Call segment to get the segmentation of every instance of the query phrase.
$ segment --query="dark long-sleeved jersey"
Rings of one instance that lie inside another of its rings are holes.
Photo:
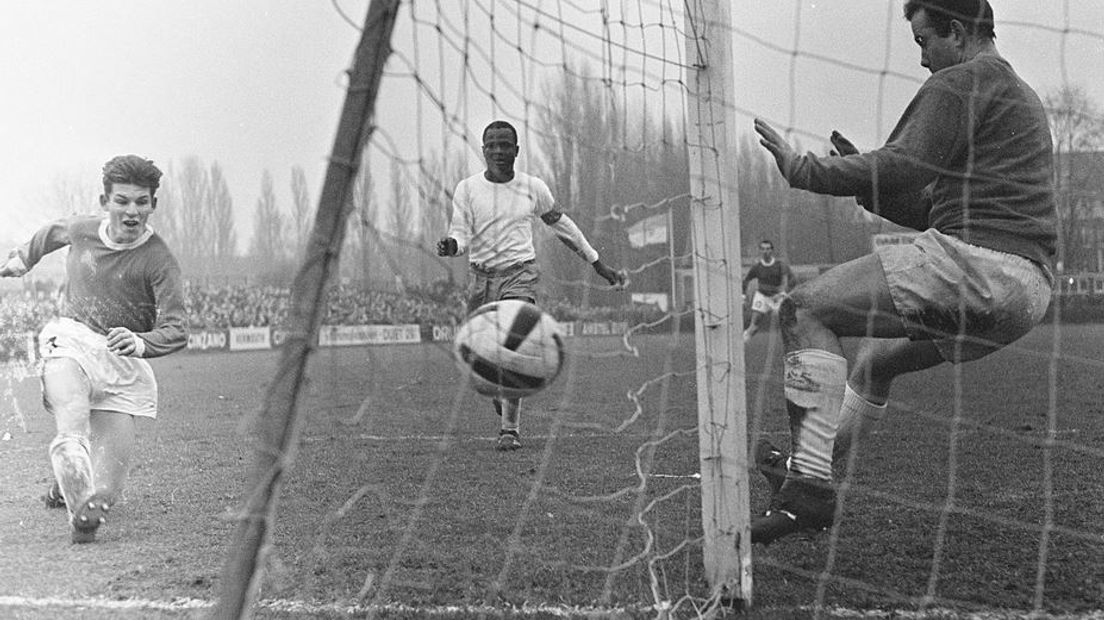
[[[143,357],[150,358],[169,354],[186,346],[187,338],[181,270],[176,260],[162,239],[150,229],[134,243],[122,245],[111,241],[106,231],[107,219],[96,216],[76,216],[51,223],[37,231],[29,242],[16,250],[26,267],[31,268],[46,255],[66,246],[70,248],[66,264],[66,300],[63,315],[83,323],[96,332],[105,335],[112,327],[124,327],[138,335],[146,343]]]
[[[916,94],[883,147],[870,152],[846,156],[820,158],[810,153],[795,159],[784,173],[791,186],[831,195],[858,196],[866,208],[898,224],[920,230],[932,228],[975,245],[1021,256],[1047,266],[1056,249],[1056,211],[1052,185],[1053,158],[1051,137],[1045,110],[1036,93],[1020,79],[1005,59],[989,53],[933,73]]]

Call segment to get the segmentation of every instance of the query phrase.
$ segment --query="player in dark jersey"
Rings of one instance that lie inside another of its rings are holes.
[[[777,311],[783,296],[792,285],[792,272],[784,262],[774,256],[774,246],[770,240],[764,240],[759,243],[760,258],[749,270],[742,283],[741,291],[746,291],[751,280],[757,280],[757,287],[752,300],[750,322],[743,334],[743,339],[746,344]]]
[[[48,224],[35,233],[30,241],[12,251],[0,271],[0,277],[21,277],[50,252],[67,247],[65,304],[60,317],[45,325],[39,337],[40,354],[44,361],[42,373],[43,404],[55,416],[56,434],[48,449],[55,482],[46,497],[47,506],[68,508],[72,542],[89,543],[122,493],[135,443],[135,417],[155,418],[157,411],[157,384],[147,358],[163,356],[183,348],[187,343],[181,272],[166,243],[146,224],[155,207],[161,171],[150,161],[132,154],[113,158],[103,166],[102,215],[79,215]]]

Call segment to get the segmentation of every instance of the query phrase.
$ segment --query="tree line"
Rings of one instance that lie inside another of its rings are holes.
[[[665,258],[673,253],[677,269],[690,266],[689,182],[686,139],[680,116],[626,100],[581,66],[544,85],[541,103],[530,117],[516,123],[529,171],[546,180],[562,209],[569,213],[609,262],[632,270],[633,290],[664,292],[670,288],[672,264]],[[194,279],[247,279],[286,286],[295,271],[312,227],[315,196],[301,167],[292,167],[289,206],[279,202],[271,172],[264,170],[253,212],[249,246],[242,251],[235,225],[235,205],[221,166],[192,156],[169,164],[159,197],[157,229],[174,248],[187,276]],[[482,169],[481,161],[471,170],[464,149],[477,154],[478,144],[464,144],[462,149],[441,149],[411,163],[391,158],[381,184],[374,177],[373,153],[367,154],[349,204],[350,215],[340,274],[348,282],[395,290],[442,281],[463,282],[464,261],[439,259],[433,252],[434,242],[447,231],[453,190],[461,178]],[[832,265],[870,252],[870,234],[901,229],[861,210],[851,199],[828,197],[790,189],[750,132],[737,139],[737,180],[741,242],[746,258],[754,256],[759,240],[769,239],[790,264]],[[1100,271],[1104,244],[1104,126],[1098,105],[1075,85],[1050,93],[1044,102],[1049,112],[1056,156],[1055,181],[1060,227],[1059,258],[1066,270]],[[588,267],[536,223],[538,251],[547,294],[586,305],[621,299],[596,283]],[[634,248],[626,232],[634,222],[671,210],[670,243]],[[94,204],[95,189],[59,180],[48,198],[63,208]]]

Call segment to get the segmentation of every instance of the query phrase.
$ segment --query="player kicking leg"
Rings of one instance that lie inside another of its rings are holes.
[[[44,404],[55,417],[57,431],[49,452],[56,487],[69,514],[73,543],[94,542],[97,530],[106,522],[109,510],[121,497],[135,443],[135,415],[154,417],[156,408],[156,384],[147,361],[119,356],[108,350],[107,339],[74,321],[62,319],[47,325],[42,334],[44,366],[42,380]]]

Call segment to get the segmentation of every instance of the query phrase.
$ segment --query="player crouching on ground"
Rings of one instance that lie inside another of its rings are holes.
[[[531,222],[536,216],[549,226],[566,246],[592,265],[596,273],[613,286],[623,287],[626,275],[606,265],[573,220],[559,210],[547,185],[539,178],[513,169],[520,149],[516,129],[508,122],[499,120],[491,123],[484,129],[482,150],[486,165],[486,171],[461,180],[454,191],[452,215],[448,235],[437,243],[436,250],[439,256],[468,256],[471,276],[468,288],[467,313],[495,300],[518,299],[535,303],[539,278]],[[519,439],[520,398],[494,398],[493,404],[502,421],[496,446],[497,450],[515,450],[521,447]]]
[[[757,461],[772,483],[772,498],[767,515],[752,520],[751,540],[766,543],[799,530],[823,528],[833,524],[836,504],[832,480],[833,458],[839,460],[850,438],[883,413],[894,377],[949,362],[960,363],[980,358],[1024,336],[1042,319],[1050,300],[1053,280],[1049,265],[1056,247],[1056,214],[1052,186],[1052,143],[1046,113],[1037,95],[996,51],[992,9],[985,0],[909,0],[903,9],[921,53],[921,65],[931,71],[883,147],[863,154],[837,132],[831,136],[835,156],[799,155],[772,127],[757,119],[754,127],[790,186],[824,194],[857,197],[863,207],[894,222],[923,231],[911,244],[888,246],[837,267],[795,289],[779,310],[784,346],[784,389],[791,430],[791,458],[763,442],[757,448]],[[839,338],[864,336],[850,377]]]
[[[187,343],[181,274],[177,262],[162,239],[146,223],[155,207],[161,171],[150,161],[132,154],[113,158],[103,166],[102,215],[78,215],[49,224],[38,231],[28,243],[12,251],[0,272],[0,277],[22,277],[47,254],[67,246],[65,301],[60,317],[45,325],[38,339],[43,360],[42,387],[44,406],[54,415],[57,433],[48,449],[55,482],[46,496],[47,506],[68,508],[73,543],[91,543],[111,507],[121,498],[135,442],[135,417],[155,418],[157,411],[157,382],[146,358],[163,356],[183,348]]]

